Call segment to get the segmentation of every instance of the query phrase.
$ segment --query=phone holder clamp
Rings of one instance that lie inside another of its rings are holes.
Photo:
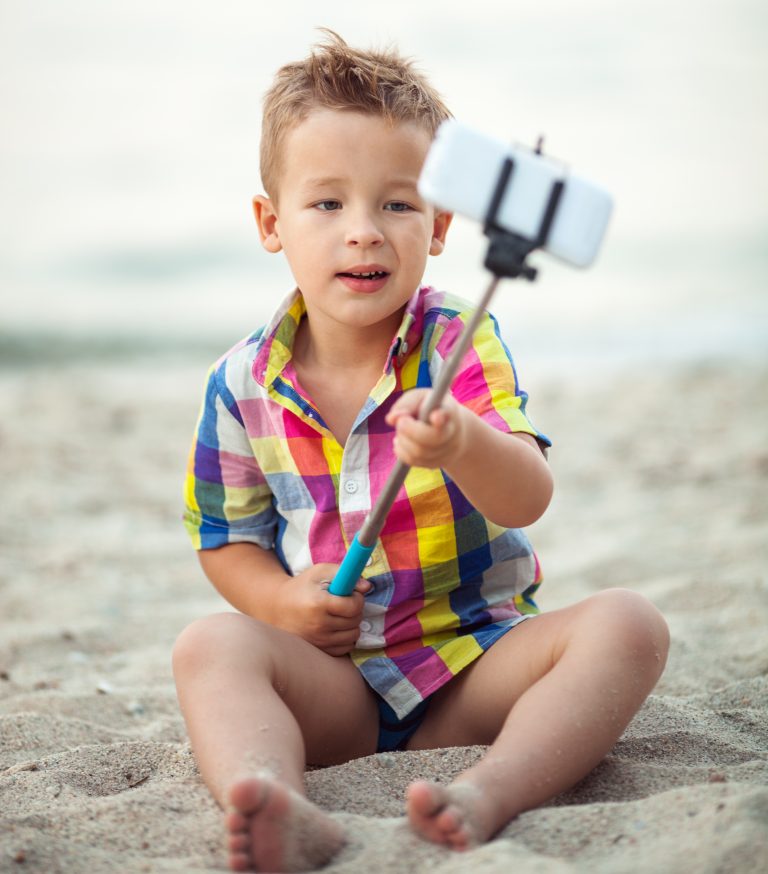
[[[553,183],[549,199],[536,238],[532,240],[521,235],[510,232],[501,227],[497,220],[498,212],[514,169],[514,160],[510,157],[506,157],[502,165],[484,222],[484,232],[489,239],[489,245],[483,265],[498,278],[524,278],[533,282],[537,275],[537,269],[525,263],[527,256],[536,249],[546,245],[554,218],[564,189],[564,180],[558,180]]]

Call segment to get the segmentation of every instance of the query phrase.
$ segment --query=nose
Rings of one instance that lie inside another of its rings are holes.
[[[373,215],[367,210],[352,211],[348,210],[349,218],[345,236],[346,245],[363,248],[380,246],[384,240],[384,236]]]

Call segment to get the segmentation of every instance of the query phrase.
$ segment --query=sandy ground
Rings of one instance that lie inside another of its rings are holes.
[[[754,872],[768,870],[768,561],[768,367],[703,364],[653,370],[641,367],[603,376],[548,378],[531,389],[533,418],[557,442],[551,458],[559,486],[553,508],[532,533],[547,575],[540,605],[549,610],[611,585],[631,586],[648,595],[666,614],[674,637],[669,666],[657,689],[605,762],[571,792],[519,817],[488,845],[459,856],[411,837],[401,818],[404,786],[418,775],[448,780],[483,752],[479,747],[379,755],[307,774],[308,794],[347,825],[351,841],[327,870],[332,873],[473,872]],[[142,364],[96,361],[90,368],[53,361],[36,368],[0,370],[0,477],[4,511],[0,520],[0,871],[71,872],[189,872],[222,869],[225,863],[218,810],[198,778],[175,699],[168,658],[174,638],[187,621],[223,606],[199,570],[180,523],[180,483],[205,365],[153,360]]]

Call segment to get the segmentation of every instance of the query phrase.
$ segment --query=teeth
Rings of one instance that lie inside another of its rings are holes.
[[[378,276],[385,275],[380,271],[373,271],[375,272],[355,273],[350,274],[355,277],[368,278],[372,278]]]

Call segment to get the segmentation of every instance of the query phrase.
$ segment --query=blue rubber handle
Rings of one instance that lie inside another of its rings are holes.
[[[358,540],[358,535],[355,535],[344,559],[331,582],[328,590],[331,594],[347,596],[352,593],[375,547],[375,543],[369,547],[361,545]]]

